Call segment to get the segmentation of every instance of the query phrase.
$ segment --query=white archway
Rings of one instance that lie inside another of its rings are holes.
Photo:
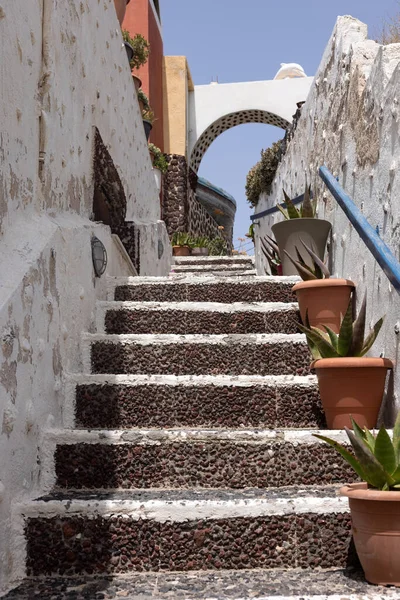
[[[291,122],[298,102],[306,101],[313,80],[311,76],[267,81],[226,84],[219,84],[215,83],[203,86],[195,86],[194,91],[189,93],[189,124],[188,155],[190,159],[190,166],[197,172],[204,154],[214,140],[221,134],[231,128],[246,123],[262,123],[269,124],[286,129]]]

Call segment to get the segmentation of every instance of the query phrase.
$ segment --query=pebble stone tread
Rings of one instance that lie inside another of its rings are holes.
[[[345,600],[359,598],[363,600],[392,600],[400,598],[400,593],[396,589],[370,585],[365,580],[360,570],[350,568],[345,570],[320,571],[302,570],[269,570],[175,573],[143,573],[124,576],[89,578],[59,578],[27,579],[17,588],[5,596],[3,600],[118,600],[122,599],[127,600],[263,600],[276,597],[291,599],[318,597],[318,600],[328,600],[333,596]]]
[[[299,319],[299,315],[297,309],[287,310],[272,310],[265,313],[253,311],[229,313],[206,311],[191,311],[175,309],[168,310],[142,310],[138,309],[132,310],[122,308],[118,310],[108,310],[105,317],[105,332],[111,334],[145,334],[149,333],[158,334],[235,334],[270,333],[284,333],[289,334],[298,333],[297,323]]]
[[[206,518],[180,522],[137,518],[115,512],[109,515],[92,514],[91,519],[85,514],[30,517],[26,520],[25,530],[27,541],[27,576],[41,576],[126,573],[133,571],[177,571],[273,568],[343,568],[355,566],[358,562],[351,540],[350,514],[346,512],[310,513],[259,516]]]
[[[156,283],[137,285],[117,285],[115,292],[115,301],[137,301],[182,302],[186,301],[199,302],[209,302],[211,297],[213,302],[229,303],[234,302],[293,302],[296,298],[292,291],[293,283],[259,282],[247,282],[237,278],[237,282],[213,281],[207,282],[201,279],[196,283],[182,283],[178,282],[164,283]]]
[[[58,487],[81,489],[134,488],[189,488],[193,487],[242,489],[246,487],[263,488],[296,485],[329,485],[355,481],[356,477],[351,467],[329,445],[313,444],[244,442],[220,440],[208,440],[143,444],[126,443],[120,444],[78,443],[57,445],[55,458]]]
[[[286,341],[259,343],[255,343],[250,336],[239,336],[232,335],[225,338],[221,343],[212,344],[206,341],[192,343],[187,341],[165,344],[149,343],[143,346],[139,343],[120,341],[92,341],[91,348],[92,373],[107,374],[147,374],[196,375],[210,374],[235,375],[280,375],[285,374],[310,375],[310,354],[305,339],[301,342]]]
[[[163,428],[176,427],[225,427],[229,428],[242,427],[279,428],[326,428],[326,423],[317,386],[303,386],[288,383],[284,386],[258,386],[210,385],[138,385],[98,384],[78,385],[76,389],[76,427],[81,428],[106,428],[159,427]]]

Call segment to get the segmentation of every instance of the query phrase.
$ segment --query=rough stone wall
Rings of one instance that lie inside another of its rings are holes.
[[[186,159],[183,155],[168,155],[169,165],[164,181],[163,211],[163,215],[167,228],[169,234],[171,235],[175,232],[186,232],[195,237],[223,238],[224,236],[221,230],[218,229],[218,224],[215,220],[199,202],[193,189],[190,183],[190,175]]]
[[[398,167],[400,160],[400,113],[398,92],[400,84],[400,44],[382,46],[367,38],[367,27],[353,17],[339,17],[323,57],[308,98],[302,109],[296,130],[280,165],[269,196],[262,196],[254,212],[260,212],[282,200],[282,187],[293,197],[303,192],[306,177],[318,199],[318,217],[330,220],[333,227],[331,257],[334,276],[350,278],[358,285],[358,305],[366,290],[368,299],[367,311],[369,325],[385,313],[386,320],[382,331],[370,354],[377,355],[381,353],[397,362],[399,358],[399,340],[397,323],[400,312],[400,298],[319,177],[318,168],[325,163],[374,228],[378,227],[381,236],[397,257],[400,238],[400,177]],[[263,257],[259,247],[259,237],[269,232],[274,221],[281,220],[278,214],[260,220],[260,226],[256,228],[256,257],[258,273],[263,273]],[[397,367],[390,387],[399,390],[400,377]],[[385,418],[390,422],[395,404],[387,402]],[[398,391],[393,398],[398,400]]]
[[[94,278],[91,253],[91,236],[96,235],[105,245],[108,255],[107,275],[132,275],[132,269],[111,234],[110,228],[91,221],[96,174],[94,168],[95,134],[98,129],[116,174],[106,192],[111,199],[116,191],[127,220],[138,233],[136,237],[141,273],[162,276],[170,271],[171,253],[165,226],[160,220],[160,203],[150,161],[140,113],[115,11],[113,0],[94,1],[84,0],[15,0],[0,4],[0,51],[1,55],[0,86],[0,322],[0,593],[7,588],[15,575],[21,575],[24,562],[24,548],[14,546],[12,507],[21,500],[28,500],[44,492],[42,436],[44,429],[62,427],[65,410],[65,381],[67,374],[81,371],[80,336],[83,331],[94,331],[96,300],[106,300],[106,277]]]

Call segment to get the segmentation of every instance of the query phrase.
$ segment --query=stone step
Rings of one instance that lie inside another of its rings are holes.
[[[252,376],[209,376],[89,375],[72,378],[70,385],[70,406],[75,407],[66,426],[90,429],[126,429],[134,427],[166,428],[181,427],[219,427],[238,428],[242,427],[277,428],[324,428],[326,424],[315,377],[273,376],[268,377]]]
[[[129,573],[135,571],[187,571],[207,569],[342,568],[358,562],[351,547],[350,520],[347,499],[336,497],[336,489],[319,487],[314,489],[246,490],[241,492],[225,491],[137,491],[99,494],[77,493],[55,493],[16,508],[20,513],[20,530],[25,532],[27,540],[27,575],[33,576]]]
[[[148,277],[108,278],[109,294],[109,300],[128,301],[185,302],[219,302],[223,303],[244,302],[293,302],[296,298],[290,289],[299,281],[299,277],[275,277],[269,276],[248,278],[215,276],[206,277],[181,275],[177,275],[167,278]]]
[[[258,272],[254,269],[243,268],[231,269],[222,268],[220,269],[210,266],[208,267],[172,267],[170,273],[170,278],[175,278],[184,274],[187,276],[194,275],[201,278],[217,276],[221,278],[244,278],[248,280],[254,279]]]
[[[255,374],[266,375],[279,375],[283,374],[304,375],[309,374],[310,356],[305,337],[301,334],[203,335],[158,335],[144,334],[140,335],[128,334],[124,335],[82,334],[82,347],[85,372],[116,374],[145,374],[200,375],[206,374],[245,375]]]
[[[244,255],[222,256],[195,256],[191,255],[191,256],[182,257],[174,256],[173,260],[174,264],[181,265],[189,265],[193,264],[206,265],[210,264],[212,265],[219,264],[228,266],[232,264],[253,265],[255,261],[253,256]]]
[[[378,586],[372,586],[365,581],[362,571],[357,568],[349,567],[345,569],[279,569],[191,571],[186,573],[170,572],[131,573],[126,575],[102,576],[51,577],[28,579],[17,588],[5,596],[3,600],[32,600],[38,598],[42,600],[95,600],[99,599],[112,600],[119,598],[126,600],[193,600],[399,600],[399,593],[396,589]]]
[[[140,333],[167,334],[230,334],[237,333],[241,334],[254,333],[298,333],[297,323],[299,319],[298,307],[297,303],[237,303],[227,304],[208,302],[203,303],[183,302],[114,302],[97,302],[97,331],[113,334]]]
[[[171,268],[171,272],[184,274],[185,273],[192,273],[200,275],[204,273],[211,272],[219,273],[220,272],[229,272],[233,275],[236,272],[247,274],[256,274],[253,264],[249,262],[245,264],[230,262],[232,263],[226,264],[173,264]]]
[[[72,489],[100,489],[171,488],[175,489],[204,488],[230,488],[234,489],[339,484],[358,480],[353,471],[334,449],[316,439],[306,430],[206,430],[202,429],[152,430],[138,430],[105,431],[67,430],[48,433],[47,444],[55,446],[55,459],[56,487]],[[345,436],[342,432],[330,431],[325,434],[345,442]]]

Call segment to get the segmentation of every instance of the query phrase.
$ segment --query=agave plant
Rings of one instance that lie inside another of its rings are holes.
[[[375,341],[384,321],[384,317],[380,318],[365,338],[366,309],[366,294],[365,296],[359,314],[353,323],[353,299],[350,300],[347,311],[342,321],[338,335],[325,325],[326,333],[314,327],[310,327],[307,314],[306,325],[298,324],[299,329],[306,334],[310,350],[315,360],[322,358],[355,357],[360,357],[365,355],[372,346]]]
[[[171,244],[174,246],[187,246],[192,247],[193,245],[193,241],[189,234],[182,232],[175,232],[172,237],[171,240]]]
[[[314,436],[326,442],[336,449],[350,465],[361,479],[367,482],[369,486],[383,491],[400,490],[400,412],[393,431],[393,438],[392,440],[383,425],[375,437],[367,428],[362,429],[352,418],[353,431],[345,428],[348,437],[354,452],[354,457],[346,447],[332,439],[315,433]]]
[[[205,237],[197,237],[199,238],[194,238],[193,243],[194,247],[199,248],[208,248],[208,246],[210,242],[209,238]]]
[[[330,278],[330,272],[325,263],[319,258],[317,254],[300,239],[301,243],[312,260],[312,266],[309,266],[304,260],[296,246],[295,248],[298,260],[296,260],[285,250],[283,251],[296,268],[301,278],[305,281]]]
[[[286,211],[281,204],[277,204],[277,207],[284,217],[287,220],[299,218],[316,218],[316,213],[317,203],[316,199],[311,200],[311,186],[308,186],[306,181],[304,196],[302,203],[298,210],[292,201],[283,189],[283,193],[285,198],[285,203]]]
[[[270,266],[271,275],[278,275],[281,262],[280,254],[278,246],[275,240],[269,236],[267,234],[264,238],[260,238],[261,245],[261,249]]]

